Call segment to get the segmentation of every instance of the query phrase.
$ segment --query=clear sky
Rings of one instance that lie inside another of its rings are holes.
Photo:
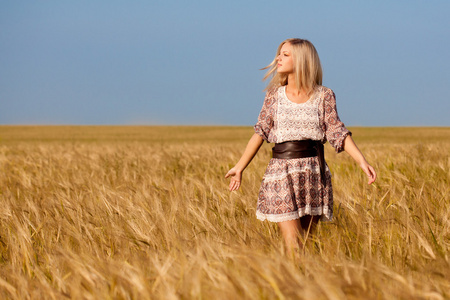
[[[450,126],[450,92],[450,1],[383,0],[379,1],[299,1],[230,0],[148,1],[87,0],[67,1],[32,1],[0,0],[0,124],[108,124],[251,125],[256,122],[264,97],[263,67],[270,63],[280,42],[287,38],[296,37],[309,39],[317,47],[324,71],[324,84],[336,92],[339,115],[347,126]]]

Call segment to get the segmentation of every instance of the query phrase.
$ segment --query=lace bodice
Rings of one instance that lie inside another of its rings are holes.
[[[319,92],[315,91],[311,97],[306,102],[297,104],[288,99],[286,93],[286,86],[283,86],[278,89],[278,107],[274,129],[276,132],[276,143],[279,143],[287,141],[304,140],[308,139],[315,140],[323,140],[324,134],[320,127],[319,118],[319,105],[320,101]]]
[[[297,104],[291,101],[286,97],[285,86],[282,86],[267,92],[262,109],[258,117],[258,121],[254,127],[256,133],[262,137],[265,141],[272,143],[280,143],[285,141],[302,140],[306,139],[319,140],[324,143],[327,141],[339,152],[343,151],[343,142],[347,136],[351,134],[340,120],[337,112],[335,94],[331,89],[323,86],[318,86],[315,90],[311,98],[305,103]]]

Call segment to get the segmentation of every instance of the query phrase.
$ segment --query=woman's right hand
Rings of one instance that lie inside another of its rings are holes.
[[[225,176],[225,178],[231,177],[229,188],[230,191],[234,191],[238,189],[239,189],[241,183],[242,173],[234,168],[233,168],[229,170]]]
[[[263,142],[263,138],[257,134],[255,132],[248,143],[243,155],[235,166],[229,170],[225,176],[225,178],[231,177],[229,188],[230,191],[234,191],[240,188],[241,183],[242,173],[255,155],[257,153]]]

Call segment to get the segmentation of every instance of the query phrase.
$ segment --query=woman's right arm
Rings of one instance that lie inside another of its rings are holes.
[[[258,134],[254,133],[250,139],[244,152],[242,156],[238,162],[233,168],[229,170],[225,176],[225,178],[231,177],[229,188],[230,192],[239,189],[241,182],[242,177],[242,173],[251,161],[256,154],[260,148],[263,142],[263,138]]]
[[[225,176],[226,178],[231,177],[229,188],[230,191],[238,190],[241,184],[242,173],[256,154],[264,141],[272,142],[270,135],[273,126],[274,104],[276,104],[276,87],[266,93],[263,106],[258,117],[258,121],[254,127],[255,132],[250,139],[242,156],[238,162],[233,168],[229,170]]]

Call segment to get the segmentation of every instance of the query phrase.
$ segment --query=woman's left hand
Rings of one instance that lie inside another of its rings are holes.
[[[373,184],[371,183],[375,182],[377,176],[374,168],[369,164],[365,160],[360,166],[364,172],[368,177],[368,184]]]

